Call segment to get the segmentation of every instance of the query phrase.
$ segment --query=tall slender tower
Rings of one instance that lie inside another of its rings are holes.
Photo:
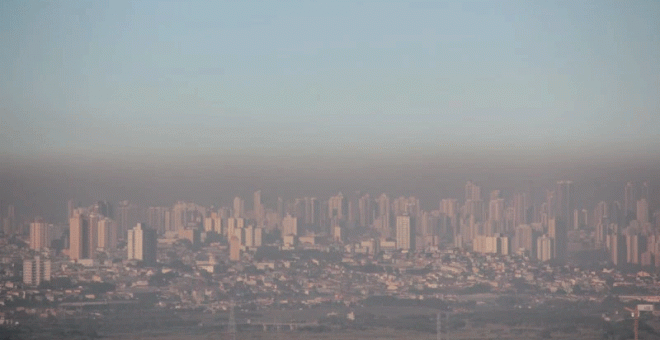
[[[631,214],[635,212],[636,204],[635,194],[634,190],[634,186],[632,182],[628,182],[625,187],[624,190],[624,215],[626,218]]]
[[[89,247],[89,221],[84,214],[78,212],[74,212],[73,216],[70,220],[69,224],[70,236],[69,258],[73,260],[84,259],[90,258],[91,254]]]
[[[574,205],[573,182],[567,180],[557,181],[556,194],[557,195],[556,202],[556,206],[555,213],[558,220],[562,223],[564,228],[571,228],[574,224],[573,217],[574,219]],[[550,216],[551,218],[555,216]]]

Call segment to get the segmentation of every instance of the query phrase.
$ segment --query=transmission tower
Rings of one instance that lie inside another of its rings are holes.
[[[235,301],[231,300],[230,305],[230,312],[228,325],[230,337],[231,340],[236,340],[236,336],[237,330],[235,317],[234,308],[234,302]]]

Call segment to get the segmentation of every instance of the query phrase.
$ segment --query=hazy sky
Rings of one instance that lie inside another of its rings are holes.
[[[101,155],[159,151],[165,157],[173,152],[251,152],[322,151],[337,153],[435,151],[465,152],[491,150],[577,152],[658,155],[660,141],[660,1],[511,1],[428,2],[136,1],[5,1],[0,1],[0,153],[38,156],[47,153],[73,154],[91,151]]]

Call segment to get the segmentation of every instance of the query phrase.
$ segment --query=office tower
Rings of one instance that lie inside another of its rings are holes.
[[[35,286],[39,286],[43,282],[51,280],[51,260],[42,258],[39,256],[37,256],[32,259],[27,259],[23,261],[23,281],[26,285]]]
[[[353,228],[359,224],[359,200],[361,196],[361,191],[356,191],[347,199],[346,208],[347,206],[347,211],[346,215],[347,219],[347,224],[349,228]]]
[[[459,227],[458,218],[458,214],[459,210],[458,205],[458,200],[454,199],[441,199],[439,209],[440,213],[449,219],[449,223],[451,227],[451,232],[453,238],[459,233],[458,225]]]
[[[600,201],[596,206],[594,210],[594,222],[596,229],[596,243],[600,245],[605,244],[606,238],[606,232],[608,227],[610,223],[608,216],[608,205],[605,201]]]
[[[236,218],[240,218],[244,217],[244,200],[239,197],[235,197],[233,201],[233,207],[234,217]]]
[[[359,225],[362,227],[366,227],[370,226],[373,222],[373,212],[372,201],[369,195],[370,194],[366,194],[360,198],[358,202],[359,218]]]
[[[42,219],[38,218],[30,224],[30,249],[37,250],[41,250],[50,247],[50,241],[51,239],[48,226],[46,224]]]
[[[416,235],[415,234],[415,220],[409,215],[402,215],[396,217],[396,245],[397,249],[410,250],[414,250],[415,248]]]
[[[253,195],[253,207],[255,219],[258,225],[262,225],[264,220],[265,214],[265,210],[263,206],[263,203],[261,195],[261,190],[257,190]]]
[[[564,259],[567,255],[567,251],[568,235],[566,226],[564,224],[563,220],[553,218],[548,220],[548,234],[554,241],[554,248],[553,257]]]
[[[73,216],[70,220],[69,225],[69,229],[70,233],[69,238],[69,242],[70,246],[69,251],[69,258],[72,260],[87,259],[91,257],[91,249],[89,249],[89,236],[90,232],[89,227],[89,221],[85,215],[79,212],[74,211]]]
[[[331,197],[328,202],[328,217],[331,218],[335,217],[339,219],[343,219],[348,212],[347,206],[347,202],[342,193],[339,191],[338,195]]]
[[[526,193],[516,193],[513,199],[514,221],[514,225],[517,226],[523,224],[527,224],[532,222],[529,218],[528,220],[529,201]]]
[[[606,240],[608,250],[610,254],[610,258],[612,262],[615,266],[622,264],[627,260],[627,256],[626,245],[622,240],[623,236],[620,236],[615,233],[613,234],[608,234]]]
[[[315,229],[317,229],[319,225],[320,211],[320,203],[316,197],[304,197],[304,219],[305,225],[313,227]]]
[[[241,246],[239,238],[235,236],[231,236],[230,239],[229,245],[230,253],[230,260],[236,262],[236,261],[240,261],[240,254],[241,250],[240,248]]]
[[[548,235],[544,235],[537,239],[537,260],[545,262],[555,258],[555,253],[554,249],[556,248],[554,244],[555,242],[554,238],[553,238]]]
[[[305,220],[305,203],[304,199],[297,198],[291,203],[290,207],[289,212],[292,216],[297,218],[300,223],[303,224]]]
[[[496,191],[498,196],[493,197],[491,194],[491,199],[489,203],[489,216],[488,220],[490,225],[492,233],[486,235],[490,236],[494,233],[499,233],[503,231],[502,228],[504,221],[504,199],[498,198],[499,194],[499,191]]]
[[[530,225],[523,224],[516,227],[515,236],[513,241],[512,250],[515,253],[519,253],[521,252],[529,254],[531,258],[536,258],[536,238],[535,232]]]
[[[104,250],[109,250],[116,249],[117,245],[117,227],[115,222],[111,219],[106,217],[99,220],[98,223],[97,233],[98,241],[97,248]]]
[[[119,237],[123,239],[126,235],[127,231],[134,226],[138,219],[137,212],[137,206],[133,204],[126,200],[119,202],[117,210],[118,233]]]
[[[147,210],[147,225],[151,226],[151,228],[155,229],[161,235],[170,230],[168,218],[167,216],[170,210],[168,207],[149,207]]]
[[[381,231],[380,229],[381,234],[388,235],[391,229],[390,224],[391,215],[390,210],[390,200],[388,196],[384,193],[379,196],[378,201],[378,217],[380,220],[381,226],[380,224]]]
[[[643,199],[637,201],[636,210],[637,211],[636,215],[637,219],[640,223],[641,224],[648,223],[649,221],[649,207],[648,202],[647,200],[643,198]]]
[[[137,223],[135,227],[128,231],[127,246],[129,260],[133,259],[141,261],[148,265],[155,265],[157,257],[157,235],[155,230],[147,228],[144,223]]]
[[[632,182],[629,182],[625,185],[624,190],[624,205],[623,207],[624,211],[624,215],[626,218],[635,212],[635,202],[636,202],[634,186]]]
[[[626,239],[626,259],[627,263],[634,264],[640,264],[640,255],[646,251],[647,243],[646,237],[633,231],[628,230],[630,231],[625,235]]]
[[[573,220],[574,204],[573,182],[564,180],[562,181],[558,181],[556,191],[557,198],[556,203],[556,209],[555,213],[558,219],[562,221],[564,226],[567,228],[572,227],[574,224]]]
[[[287,236],[292,235],[297,236],[298,234],[298,227],[297,218],[292,216],[289,214],[283,218],[282,223],[282,236]]]
[[[483,221],[484,219],[485,211],[484,202],[481,200],[467,200],[464,207],[464,211],[463,218],[469,218],[469,216],[474,216],[476,221]]]
[[[465,201],[470,200],[474,201],[481,200],[481,191],[479,186],[475,184],[471,181],[468,181],[465,186]]]
[[[15,231],[16,218],[15,213],[15,209],[13,205],[8,205],[7,210],[7,215],[2,219],[3,225],[3,231],[5,235],[9,235],[14,233]]]
[[[92,257],[98,245],[98,223],[101,218],[100,214],[94,213],[89,213],[87,216],[88,220],[89,230],[87,242],[89,243],[88,248]]]
[[[651,198],[651,190],[650,185],[648,181],[644,181],[642,185],[642,189],[641,198],[644,199],[645,199],[650,202]]]

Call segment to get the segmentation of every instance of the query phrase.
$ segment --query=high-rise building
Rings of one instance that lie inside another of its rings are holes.
[[[635,212],[635,204],[636,200],[634,186],[632,182],[628,182],[625,187],[624,190],[624,216],[627,217]]]
[[[474,201],[481,200],[481,188],[477,185],[472,182],[473,181],[468,181],[465,186],[465,199]]]
[[[521,252],[529,254],[531,258],[536,258],[536,237],[535,233],[533,229],[530,225],[523,224],[516,227],[515,235],[513,243],[512,250],[515,253],[519,253]]]
[[[416,237],[415,232],[415,223],[414,219],[409,215],[401,215],[396,217],[396,245],[397,249],[410,250],[414,250],[415,248]]]
[[[568,234],[567,230],[564,220],[552,218],[548,220],[548,235],[554,240],[553,242],[554,248],[553,257],[563,259],[567,257]]]
[[[241,231],[240,230],[244,228],[245,224],[245,219],[232,217],[227,219],[227,239],[230,240],[232,236],[236,236],[236,234]]]
[[[128,255],[128,259],[133,259],[141,261],[148,265],[155,265],[157,258],[157,235],[155,230],[147,228],[145,224],[141,223],[137,223],[137,225],[132,229],[128,231],[127,245]]]
[[[320,206],[319,202],[316,197],[304,197],[304,221],[306,226],[316,227],[318,226],[319,218]]]
[[[366,227],[370,226],[373,222],[373,214],[372,201],[369,194],[365,194],[359,199],[358,204],[358,209],[359,219],[358,224],[362,227]]]
[[[41,250],[50,247],[51,238],[48,225],[41,219],[39,218],[30,224],[30,248],[34,250]]]
[[[51,260],[42,258],[39,256],[37,256],[32,259],[27,259],[23,261],[23,281],[26,285],[37,286],[43,282],[51,280]]]
[[[649,221],[649,207],[648,202],[645,198],[641,198],[643,199],[637,201],[636,210],[637,211],[636,216],[637,220],[641,223],[648,223]]]
[[[89,248],[89,238],[90,230],[88,218],[80,212],[74,211],[73,216],[70,220],[69,225],[69,242],[70,246],[69,251],[69,258],[73,260],[86,259],[91,258],[92,253],[92,249]]]
[[[298,229],[297,218],[290,215],[288,215],[283,218],[282,223],[282,236],[287,236],[292,235],[297,236],[298,234]]]
[[[106,217],[99,220],[98,222],[97,235],[98,241],[97,248],[104,250],[109,250],[116,249],[117,245],[117,227],[116,222],[111,219]]]
[[[388,196],[384,193],[379,196],[378,201],[378,216],[380,223],[380,230],[381,234],[385,237],[389,236],[391,228],[390,225],[391,216],[390,209],[390,200]]]
[[[258,225],[262,225],[265,217],[265,210],[263,206],[263,203],[261,194],[261,190],[257,190],[253,195],[253,207],[255,219],[256,220]]]
[[[574,203],[573,182],[571,181],[563,180],[557,182],[556,195],[557,195],[556,206],[555,212],[556,218],[562,222],[564,227],[567,228],[574,226],[573,218],[574,216]],[[551,218],[555,217],[555,216],[549,216]]]
[[[233,207],[234,217],[236,218],[240,218],[244,217],[244,209],[245,211],[244,204],[244,200],[239,197],[235,197],[233,203]]]
[[[335,217],[341,220],[348,213],[348,209],[347,202],[342,193],[340,192],[338,195],[331,197],[328,202],[328,217],[332,218]]]
[[[137,213],[137,206],[133,204],[126,200],[120,202],[117,210],[118,234],[120,239],[125,239],[128,229],[132,228],[137,222],[138,218]]]
[[[517,226],[522,224],[526,224],[531,223],[531,219],[528,218],[528,213],[530,205],[528,198],[526,193],[518,193],[514,195],[513,203],[514,217],[514,225]]]
[[[170,211],[169,207],[149,207],[147,210],[147,224],[157,231],[161,235],[166,232],[171,230],[167,216]]]
[[[554,239],[548,235],[543,235],[537,239],[537,260],[545,262],[555,258],[555,254],[554,250],[555,248],[554,243]]]
[[[8,205],[7,209],[7,213],[6,215],[2,220],[3,226],[3,230],[5,235],[10,235],[14,233],[15,232],[16,218],[15,207],[12,205]]]

